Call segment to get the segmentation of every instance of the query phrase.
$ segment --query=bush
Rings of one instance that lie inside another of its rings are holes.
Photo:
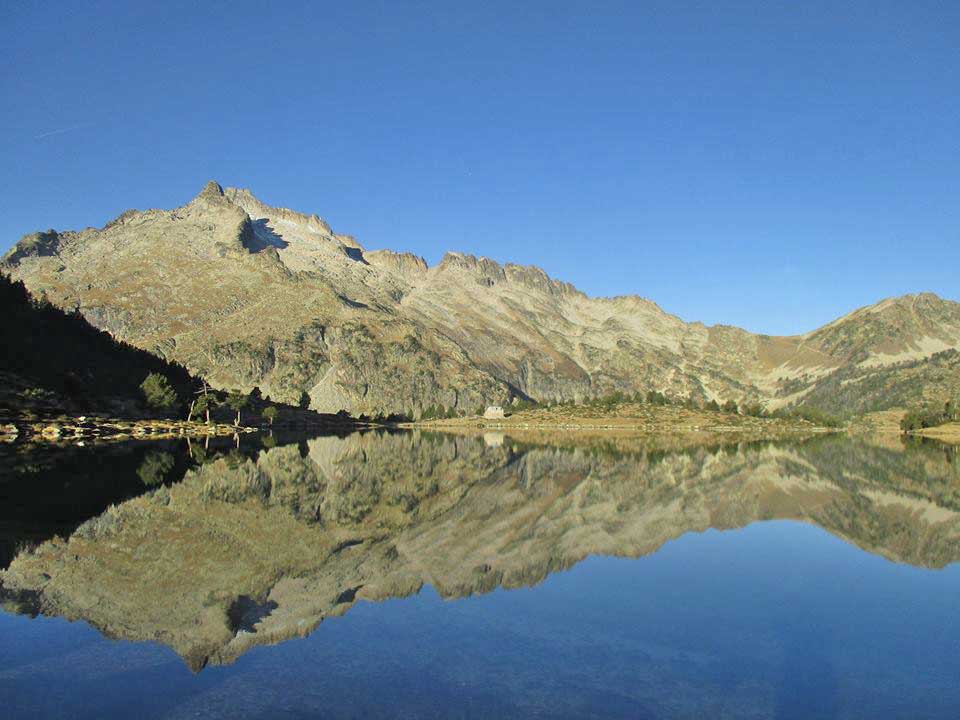
[[[796,419],[803,420],[822,427],[840,427],[844,423],[838,418],[829,414],[818,408],[814,407],[801,407],[787,410],[783,409],[777,411],[773,413],[774,417],[786,419]]]
[[[646,402],[651,405],[660,406],[665,406],[669,404],[668,398],[662,393],[658,391],[649,390],[646,397]]]
[[[931,408],[921,408],[909,410],[901,420],[900,424],[901,430],[907,432],[932,427],[938,426],[951,420],[952,415],[950,403],[947,403],[944,409],[940,410]]]

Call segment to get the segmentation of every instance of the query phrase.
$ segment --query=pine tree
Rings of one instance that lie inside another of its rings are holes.
[[[166,377],[159,373],[150,373],[140,386],[142,394],[148,406],[160,410],[167,410],[177,404],[178,400],[177,394]]]
[[[249,396],[239,391],[230,392],[225,403],[236,412],[235,426],[239,426],[241,419],[241,409],[246,406],[249,400]]]
[[[210,411],[216,404],[215,397],[211,394],[202,394],[194,402],[192,412],[201,413],[205,413],[206,423],[210,424]]]

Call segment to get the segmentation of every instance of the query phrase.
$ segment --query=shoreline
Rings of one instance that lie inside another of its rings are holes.
[[[113,441],[133,439],[172,439],[186,437],[228,436],[257,432],[259,428],[242,425],[161,419],[124,419],[108,417],[78,416],[42,420],[11,417],[0,419],[0,441],[11,442]]]
[[[324,419],[310,422],[277,423],[273,425],[235,425],[231,423],[160,419],[127,419],[105,416],[52,416],[45,419],[12,415],[0,416],[0,442],[36,442],[41,443],[193,438],[224,437],[261,432],[300,430],[357,430],[379,428],[464,433],[510,432],[519,433],[607,433],[648,437],[681,436],[712,436],[775,440],[798,436],[856,432],[856,421],[849,427],[825,427],[802,420],[732,415],[683,410],[657,408],[644,412],[645,416],[606,414],[557,417],[550,411],[521,411],[505,418],[489,419],[479,416],[393,423],[381,423]],[[872,432],[899,436],[928,438],[951,444],[960,444],[960,421],[940,426],[905,432],[890,425],[869,428]]]
[[[960,444],[960,422],[951,422],[938,426],[905,432],[903,434],[907,436],[928,438],[951,444]]]
[[[98,416],[58,416],[45,419],[5,416],[0,418],[0,442],[8,443],[19,442],[49,443],[66,442],[111,442],[131,440],[165,440],[183,438],[225,437],[262,432],[316,429],[342,429],[357,430],[373,426],[369,423],[321,420],[314,422],[277,423],[273,425],[236,425],[231,423],[160,419],[126,419]]]
[[[609,410],[593,409],[586,407],[522,410],[504,418],[486,418],[479,416],[460,418],[435,419],[397,424],[400,427],[446,431],[476,430],[481,431],[579,431],[583,432],[606,431],[617,431],[639,435],[661,436],[672,434],[744,435],[774,438],[793,435],[844,432],[847,428],[821,426],[804,419],[763,417],[682,408],[678,407],[632,404]]]
[[[741,434],[762,432],[773,430],[779,433],[839,433],[846,432],[846,428],[837,428],[812,425],[808,426],[779,426],[775,428],[754,427],[733,425],[668,425],[574,422],[576,423],[522,422],[495,422],[472,419],[467,419],[459,422],[445,421],[432,421],[400,423],[395,427],[414,429],[449,430],[471,429],[484,430],[606,430],[629,431],[639,434],[661,435],[668,433],[710,433]]]

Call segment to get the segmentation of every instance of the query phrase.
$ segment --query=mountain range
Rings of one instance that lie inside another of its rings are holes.
[[[3,258],[0,269],[23,282],[32,293],[68,310],[78,310],[93,324],[121,340],[181,364],[221,388],[259,389],[278,402],[305,403],[322,412],[422,415],[427,408],[471,414],[486,405],[519,399],[552,402],[658,391],[676,399],[758,402],[771,409],[807,406],[843,415],[943,399],[960,391],[960,304],[926,293],[883,300],[800,336],[759,335],[731,326],[688,323],[639,296],[592,298],[538,269],[450,251],[433,267],[412,253],[364,249],[353,237],[335,232],[322,218],[264,204],[249,191],[209,183],[193,200],[173,210],[126,211],[102,228],[25,235]]]

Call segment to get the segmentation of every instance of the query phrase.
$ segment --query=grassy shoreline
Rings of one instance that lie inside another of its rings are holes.
[[[705,410],[696,410],[671,406],[656,406],[636,403],[621,405],[611,409],[582,406],[564,406],[517,411],[502,419],[488,419],[478,416],[401,423],[401,427],[443,430],[463,430],[467,429],[490,430],[617,431],[654,435],[669,433],[733,434],[769,437],[839,431],[843,429],[823,426],[799,418],[758,417]]]
[[[938,426],[910,431],[904,434],[908,435],[929,438],[953,444],[960,444],[960,422],[950,422]]]

